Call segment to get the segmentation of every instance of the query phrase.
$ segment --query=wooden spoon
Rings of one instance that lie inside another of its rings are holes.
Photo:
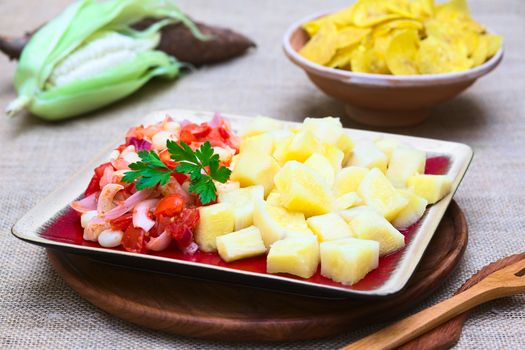
[[[398,350],[444,350],[452,348],[456,344],[460,338],[464,324],[469,316],[469,312],[467,311],[453,318],[430,331],[402,345]],[[525,258],[525,252],[520,253],[508,256],[489,264],[485,266],[467,280],[453,295],[457,295],[474,286],[490,274],[494,272],[519,261]]]
[[[483,279],[478,284],[451,298],[413,315],[345,347],[341,350],[365,349],[369,350],[378,349],[394,349],[436,327],[450,319],[480,304],[503,297],[525,292],[525,258],[514,264],[492,273]]]

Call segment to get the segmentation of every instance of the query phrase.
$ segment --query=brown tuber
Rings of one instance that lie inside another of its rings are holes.
[[[199,22],[195,22],[200,31],[205,35],[211,36],[209,40],[200,40],[194,36],[188,28],[181,23],[178,23],[165,26],[161,31],[161,39],[158,49],[174,57],[180,61],[196,65],[200,65],[218,62],[233,58],[242,54],[251,47],[256,47],[255,43],[245,36],[229,29],[221,27],[207,25]],[[0,36],[0,50],[11,59],[18,59],[23,49],[32,36],[38,29],[16,38]],[[150,19],[146,19],[139,22],[133,26],[137,29],[145,29],[156,20]]]

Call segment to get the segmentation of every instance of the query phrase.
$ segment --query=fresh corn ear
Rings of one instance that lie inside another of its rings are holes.
[[[104,2],[91,0],[81,0],[68,7],[63,13],[48,23],[35,34],[23,51],[15,75],[15,86],[19,97],[8,105],[6,112],[8,116],[14,116],[25,109],[40,117],[50,120],[60,120],[91,111],[120,99],[132,93],[154,77],[174,78],[178,75],[181,64],[171,57],[160,51],[154,50],[160,39],[159,31],[165,24],[182,21],[198,38],[205,39],[195,26],[172,2],[164,0],[113,0]],[[130,25],[146,17],[163,19],[143,31],[132,30]]]

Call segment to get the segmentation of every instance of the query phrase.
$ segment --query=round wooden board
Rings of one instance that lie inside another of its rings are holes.
[[[60,276],[81,296],[103,310],[122,319],[149,328],[186,336],[227,341],[292,341],[324,337],[359,328],[366,324],[388,320],[416,306],[439,286],[456,266],[466,248],[468,233],[465,217],[456,203],[452,202],[415,273],[404,290],[396,295],[381,299],[365,299],[329,300],[311,298],[227,285],[135,270],[100,263],[88,257],[60,252],[48,249],[49,259]]]

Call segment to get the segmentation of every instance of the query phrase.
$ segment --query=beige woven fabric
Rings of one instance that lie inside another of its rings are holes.
[[[0,118],[0,348],[28,349],[105,348],[242,348],[329,349],[341,346],[379,327],[375,326],[323,340],[289,344],[234,344],[211,342],[168,335],[134,326],[106,314],[83,300],[55,274],[47,260],[43,249],[17,240],[10,233],[10,226],[32,206],[60,184],[110,140],[119,135],[146,111],[171,107],[222,111],[250,115],[261,114],[298,121],[307,116],[344,115],[342,106],[316,90],[300,70],[287,61],[281,49],[282,35],[290,22],[319,10],[344,6],[349,1],[281,0],[262,1],[252,0],[180,0],[181,7],[194,17],[212,23],[228,25],[246,33],[258,43],[257,50],[228,63],[203,68],[173,83],[156,82],[127,100],[92,116],[55,124],[46,123],[29,116],[10,121]],[[422,307],[450,296],[469,276],[488,263],[502,257],[525,250],[525,217],[522,212],[525,195],[525,33],[525,2],[521,0],[472,0],[473,12],[479,20],[505,36],[506,53],[503,63],[494,73],[480,81],[463,95],[435,110],[430,120],[421,126],[398,131],[407,134],[464,142],[472,146],[476,154],[471,167],[455,198],[465,211],[470,227],[470,241],[463,261],[447,283]],[[516,349],[525,347],[525,296],[519,296],[491,303],[474,311],[465,328],[457,349]],[[34,27],[58,13],[70,0],[39,1],[0,0],[0,33],[16,35]],[[0,107],[15,97],[12,82],[15,64],[1,56],[0,61]],[[349,121],[346,126],[357,127]]]

